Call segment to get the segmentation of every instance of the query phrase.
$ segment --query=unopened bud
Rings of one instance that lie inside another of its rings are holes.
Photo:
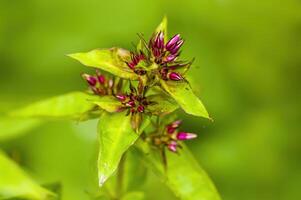
[[[126,103],[126,106],[133,107],[135,106],[135,102],[134,101],[130,101]]]
[[[169,51],[171,54],[176,54],[182,45],[183,45],[184,41],[182,40],[181,40],[177,42],[177,44],[172,47]]]
[[[179,74],[175,72],[171,72],[169,75],[169,79],[171,80],[178,81],[183,79],[183,77]]]
[[[172,140],[170,144],[168,144],[168,149],[173,152],[176,152],[177,150],[177,142],[173,141]]]
[[[104,84],[105,82],[105,76],[103,75],[98,75],[98,79],[99,83]]]
[[[176,129],[175,128],[171,126],[167,126],[167,131],[169,134],[173,134]]]
[[[144,113],[144,106],[140,105],[139,105],[137,109],[137,111],[142,113],[143,111]]]
[[[121,101],[125,101],[127,97],[128,96],[121,94],[117,94],[116,97]]]
[[[171,125],[172,127],[176,128],[180,127],[179,126],[182,122],[182,120],[178,120],[174,121]]]
[[[170,48],[176,45],[176,44],[180,39],[180,34],[178,34],[174,36],[167,42],[166,47],[166,49],[168,50],[172,49]]]
[[[175,54],[171,54],[167,56],[164,60],[166,62],[170,62],[174,61],[177,57],[179,55]]]
[[[83,74],[82,77],[87,81],[90,86],[95,86],[97,82],[97,79],[95,77],[88,74]]]
[[[177,139],[180,140],[188,140],[193,139],[197,137],[197,135],[193,133],[179,132],[177,135]]]

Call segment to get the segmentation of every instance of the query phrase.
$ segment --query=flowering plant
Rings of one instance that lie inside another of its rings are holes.
[[[167,21],[165,17],[153,34],[148,42],[139,34],[139,42],[135,50],[129,51],[121,48],[97,49],[88,52],[71,54],[69,56],[77,60],[86,66],[96,68],[96,74],[81,74],[89,88],[86,92],[74,92],[38,102],[10,113],[12,117],[39,118],[70,118],[80,121],[99,118],[98,127],[99,152],[97,165],[99,185],[103,188],[115,184],[120,186],[113,196],[103,189],[98,198],[106,196],[113,199],[141,199],[140,193],[124,189],[123,181],[118,174],[123,173],[124,165],[129,162],[139,163],[138,158],[142,160],[144,164],[155,172],[179,198],[193,200],[215,200],[220,199],[214,185],[189,152],[183,141],[197,138],[197,134],[186,132],[180,129],[181,122],[173,112],[180,107],[187,113],[193,115],[210,119],[208,113],[200,100],[193,92],[185,75],[194,61],[184,61],[180,59],[181,47],[185,42],[178,33],[169,39],[167,35]],[[139,179],[143,177],[135,177]]]

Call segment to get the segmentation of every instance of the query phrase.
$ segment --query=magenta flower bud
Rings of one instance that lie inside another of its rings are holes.
[[[180,34],[177,34],[171,38],[167,43],[166,46],[166,50],[170,50],[172,47],[176,45],[176,44],[180,39]]]
[[[134,101],[130,101],[126,103],[126,106],[133,107],[135,106],[135,102]]]
[[[103,75],[98,75],[98,81],[100,84],[104,84],[106,79],[105,80],[105,76]]]
[[[168,127],[167,125],[167,131],[169,134],[173,134],[176,129],[176,128],[173,127],[169,125]]]
[[[143,111],[144,113],[144,106],[140,105],[139,105],[137,109],[137,111],[142,113]]]
[[[177,44],[170,49],[169,52],[172,54],[176,54],[182,45],[183,45],[184,41],[183,40],[179,40],[181,41],[177,42]]]
[[[162,49],[164,48],[164,36],[163,32],[159,32],[156,37],[155,40],[155,44],[153,45],[157,48]]]
[[[168,145],[168,149],[173,152],[176,152],[177,150],[177,143],[174,141],[173,141],[169,144]]]
[[[117,99],[119,99],[121,101],[125,101],[127,97],[127,96],[122,94],[118,94],[116,95]]]
[[[135,64],[131,62],[126,62],[126,64],[127,64],[129,68],[134,69],[135,68]]]
[[[188,140],[193,139],[197,137],[197,135],[193,133],[179,132],[177,135],[177,139],[180,140]]]
[[[179,55],[175,54],[172,54],[168,55],[165,59],[164,58],[165,62],[170,62],[174,61],[177,57]]]
[[[169,79],[174,81],[178,81],[183,79],[183,77],[179,74],[175,72],[171,72],[169,75]]]
[[[179,126],[182,122],[182,120],[178,120],[176,121],[175,121],[170,125],[174,128],[178,128]]]
[[[95,86],[97,82],[97,79],[95,77],[88,74],[83,74],[82,77],[87,81],[90,86]]]

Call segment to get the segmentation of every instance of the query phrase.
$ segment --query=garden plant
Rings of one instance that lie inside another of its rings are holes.
[[[94,167],[97,168],[99,188],[97,193],[93,195],[93,199],[104,199],[137,200],[144,198],[143,192],[139,187],[145,176],[145,170],[153,171],[159,180],[163,181],[179,199],[188,200],[220,200],[219,194],[209,177],[192,155],[187,147],[188,140],[197,139],[197,133],[191,133],[189,128],[182,129],[182,121],[175,113],[176,109],[181,109],[192,117],[202,117],[212,121],[200,99],[195,95],[186,75],[192,65],[194,60],[181,60],[181,47],[185,43],[179,33],[169,37],[167,30],[167,19],[164,18],[148,41],[142,34],[138,34],[138,44],[131,50],[114,47],[105,49],[96,49],[88,52],[68,54],[68,56],[78,61],[84,65],[96,69],[94,74],[83,73],[82,76],[88,87],[87,91],[77,91],[43,100],[13,111],[7,114],[12,118],[21,120],[34,119],[42,120],[57,119],[71,119],[80,122],[92,119],[98,119],[97,134],[99,149],[97,162]],[[49,189],[44,188],[31,179],[24,171],[5,154],[0,153],[0,171],[11,169],[4,174],[0,172],[0,199],[16,198],[35,199],[60,199],[59,194]]]

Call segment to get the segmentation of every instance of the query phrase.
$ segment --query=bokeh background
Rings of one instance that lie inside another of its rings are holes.
[[[86,86],[79,73],[89,71],[85,67],[65,56],[69,53],[91,50],[95,48],[117,46],[127,48],[132,48],[131,42],[137,42],[136,32],[149,36],[165,14],[169,18],[169,34],[181,33],[185,40],[183,55],[186,58],[196,57],[196,61],[189,74],[192,84],[214,119],[214,123],[178,112],[185,123],[185,129],[199,134],[198,140],[188,142],[191,149],[198,160],[211,176],[224,200],[294,200],[301,199],[301,134],[300,126],[301,114],[300,96],[301,54],[301,0],[195,0],[175,1],[153,0],[149,1],[135,0],[120,1],[86,0],[0,0],[0,112],[2,113],[32,101],[76,90],[84,90]],[[95,181],[91,174],[95,167],[96,143],[95,121],[86,122],[82,124],[54,121],[41,126],[37,129],[29,130],[21,137],[11,139],[0,142],[0,147],[16,157],[19,163],[37,180],[42,183],[61,182],[63,190],[63,200],[87,200]],[[157,199],[172,200],[176,198],[156,177],[150,174],[144,188],[148,200]]]

